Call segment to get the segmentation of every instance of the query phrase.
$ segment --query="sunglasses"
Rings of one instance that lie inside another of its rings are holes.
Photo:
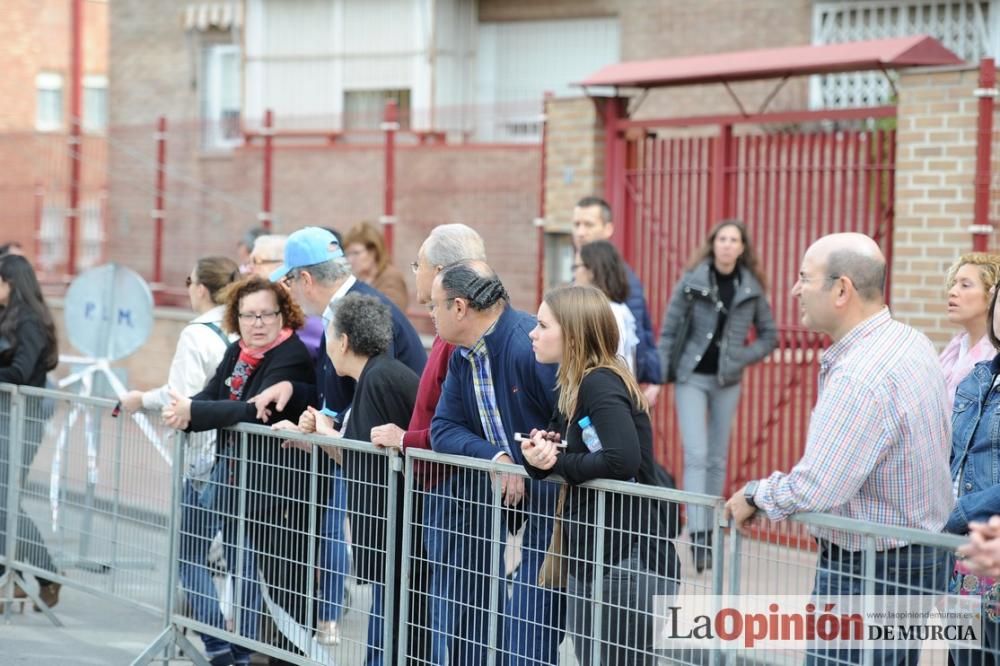
[[[190,275],[185,278],[185,285],[186,287],[190,287],[192,285],[193,281]]]

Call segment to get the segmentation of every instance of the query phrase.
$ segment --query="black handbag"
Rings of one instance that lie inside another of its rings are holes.
[[[677,376],[677,369],[690,328],[693,316],[693,298],[690,289],[685,288],[686,308],[681,322],[674,337],[674,341],[665,378],[665,383],[675,383]]]

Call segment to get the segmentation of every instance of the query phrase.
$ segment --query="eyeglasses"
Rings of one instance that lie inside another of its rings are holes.
[[[258,266],[260,265],[281,263],[283,261],[280,259],[265,259],[253,258],[252,261],[253,265]]]
[[[414,261],[410,263],[411,270],[412,268],[413,273],[417,272],[419,267],[419,263],[418,261]]]
[[[185,279],[185,287],[189,287],[193,284],[193,280],[191,276],[187,276]]]
[[[832,274],[823,276],[812,276],[812,277],[800,274],[798,278],[798,281],[803,284],[808,284],[819,280],[832,282],[840,279],[841,275]]]
[[[253,313],[239,313],[238,317],[241,323],[249,325],[253,325],[259,320],[262,324],[267,325],[275,323],[280,315],[280,311],[275,311],[273,312],[266,312],[257,314]]]

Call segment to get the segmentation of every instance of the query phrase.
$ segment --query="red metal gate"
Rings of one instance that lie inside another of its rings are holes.
[[[887,254],[891,253],[895,138],[894,107],[829,113],[769,114],[693,127],[692,120],[650,121],[615,120],[616,131],[608,140],[612,166],[609,191],[617,220],[624,220],[620,241],[626,258],[642,279],[654,325],[657,330],[672,290],[689,256],[718,220],[736,216],[747,223],[767,277],[769,296],[779,330],[779,347],[771,357],[744,375],[742,398],[731,441],[726,492],[739,488],[746,480],[765,477],[775,469],[788,470],[802,455],[810,412],[816,400],[818,353],[827,341],[801,327],[798,306],[790,295],[805,248],[820,236],[839,231],[857,231],[875,238]],[[665,388],[654,414],[658,454],[681,480],[682,448],[676,426],[672,388]],[[849,128],[827,129],[835,121]],[[686,126],[685,135],[678,135],[678,126]]]

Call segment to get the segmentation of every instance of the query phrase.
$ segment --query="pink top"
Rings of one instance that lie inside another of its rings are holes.
[[[940,355],[939,359],[945,376],[948,392],[949,400],[953,402],[957,387],[961,382],[971,371],[974,365],[979,362],[992,359],[997,353],[990,341],[988,335],[984,335],[977,344],[969,348],[969,339],[968,333],[960,333],[953,338]]]

